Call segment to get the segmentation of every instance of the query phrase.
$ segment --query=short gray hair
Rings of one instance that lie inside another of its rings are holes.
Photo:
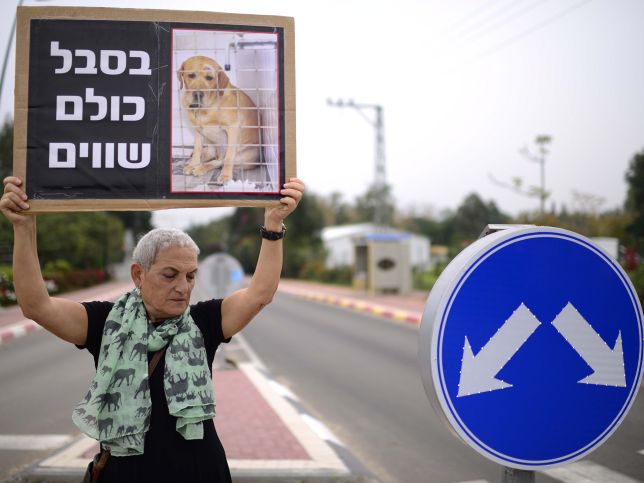
[[[132,261],[140,265],[146,273],[154,262],[159,252],[164,249],[171,247],[184,247],[192,249],[197,255],[201,252],[198,247],[191,237],[186,233],[180,230],[172,228],[158,228],[150,231],[139,240],[132,254]]]

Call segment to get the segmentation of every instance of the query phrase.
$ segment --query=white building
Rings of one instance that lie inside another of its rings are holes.
[[[410,235],[409,247],[410,251],[410,261],[413,268],[423,269],[428,267],[430,262],[430,251],[431,243],[428,237],[385,227],[378,227],[370,222],[360,224],[334,226],[324,228],[321,233],[321,237],[327,252],[326,268],[334,268],[344,266],[353,266],[355,262],[355,242],[367,236],[377,233],[401,234]]]

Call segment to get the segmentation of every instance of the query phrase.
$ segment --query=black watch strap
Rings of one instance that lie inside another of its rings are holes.
[[[284,224],[282,224],[282,231],[280,232],[268,231],[263,225],[260,229],[260,231],[262,238],[273,241],[279,240],[285,237],[286,233],[286,228]]]

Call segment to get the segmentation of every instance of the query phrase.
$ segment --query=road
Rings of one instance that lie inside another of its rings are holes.
[[[384,482],[418,482],[447,483],[478,480],[501,481],[501,469],[465,446],[446,430],[438,419],[425,396],[417,365],[417,328],[327,305],[307,301],[287,295],[279,295],[245,331],[246,339],[280,382],[300,396],[310,411],[326,424],[352,452]],[[644,455],[638,453],[644,446],[644,401],[640,395],[629,415],[613,437],[588,458],[599,465],[588,472],[585,466],[577,468],[583,475],[556,474],[557,480],[541,473],[537,475],[537,482],[562,481],[596,483],[631,481],[628,477],[644,481]]]
[[[82,351],[44,331],[38,331],[25,336],[0,345],[0,436],[15,435],[64,435],[79,434],[71,420],[72,410],[82,397],[94,373],[93,362],[88,352]],[[43,450],[14,450],[16,441],[3,439],[4,445],[0,445],[0,481],[4,481],[7,477],[26,465],[32,464],[46,456],[51,451]]]
[[[448,483],[483,480],[499,482],[502,470],[465,446],[449,433],[435,415],[425,396],[418,372],[416,357],[417,328],[286,295],[278,294],[275,299],[245,331],[245,338],[265,363],[272,375],[298,395],[306,409],[328,426],[350,451],[383,482],[416,482]],[[23,466],[34,462],[52,452],[45,450],[13,450],[2,444],[5,435],[63,435],[78,434],[71,420],[71,411],[85,391],[94,371],[90,356],[40,330],[0,346],[0,482]],[[627,476],[644,482],[644,455],[637,452],[644,449],[644,401],[640,395],[627,418],[613,437],[588,459],[601,466],[592,468],[594,476],[585,478],[558,474],[556,480],[543,474],[538,475],[537,482],[633,483]]]

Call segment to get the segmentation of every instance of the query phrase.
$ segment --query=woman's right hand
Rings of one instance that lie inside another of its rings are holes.
[[[27,196],[20,186],[22,185],[22,180],[14,176],[8,176],[3,180],[4,188],[4,192],[0,201],[0,210],[9,221],[14,225],[25,225],[33,222],[34,217],[23,214],[22,211],[28,209]]]

